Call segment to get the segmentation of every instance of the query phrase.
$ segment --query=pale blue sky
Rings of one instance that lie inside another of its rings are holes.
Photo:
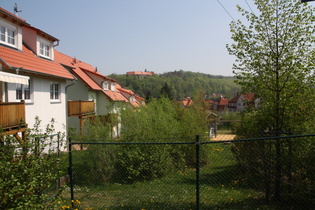
[[[232,65],[235,57],[229,55],[225,47],[227,43],[231,43],[231,34],[229,30],[229,23],[233,20],[217,0],[89,0],[2,0],[0,6],[13,13],[14,4],[17,3],[18,9],[23,11],[17,15],[32,25],[59,39],[61,44],[55,48],[65,54],[75,57],[96,67],[102,74],[107,75],[112,73],[123,74],[129,71],[144,71],[145,69],[159,73],[167,72],[181,69],[187,71],[200,72],[215,75],[233,76]],[[219,0],[234,19],[238,19],[242,17],[236,10],[236,4],[240,5],[246,9],[250,9],[245,0]],[[253,7],[251,0],[246,0]]]

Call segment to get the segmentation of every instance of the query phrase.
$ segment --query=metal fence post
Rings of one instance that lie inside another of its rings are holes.
[[[70,186],[71,200],[71,204],[73,208],[73,203],[72,201],[74,200],[74,196],[73,181],[72,165],[72,150],[71,137],[69,137],[69,141],[68,145],[69,151],[68,150],[69,156],[69,163],[68,172],[70,179]]]
[[[200,136],[198,135],[196,135],[196,145],[195,143],[196,149],[196,209],[199,210],[200,208]]]

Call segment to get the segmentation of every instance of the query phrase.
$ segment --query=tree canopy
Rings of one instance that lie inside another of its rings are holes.
[[[296,109],[302,104],[312,98],[314,75],[314,44],[315,40],[314,35],[314,11],[311,7],[297,1],[289,0],[253,0],[259,12],[257,13],[249,12],[238,6],[238,10],[240,11],[247,21],[245,24],[241,21],[233,21],[230,25],[232,36],[233,44],[227,46],[228,52],[236,57],[236,61],[234,65],[234,71],[237,81],[245,91],[254,92],[261,102],[261,109],[268,120],[268,125],[271,129],[279,131],[285,129],[290,129],[293,117],[292,113],[306,113],[305,106],[303,111]]]
[[[174,71],[152,76],[148,76],[141,78],[134,75],[121,75],[113,74],[108,76],[117,80],[119,84],[125,88],[133,90],[137,94],[144,98],[150,97],[155,98],[160,98],[162,92],[163,86],[165,87],[166,83],[169,92],[172,96],[173,100],[179,100],[193,95],[200,90],[204,92],[208,96],[214,93],[223,95],[229,98],[233,98],[240,90],[240,86],[234,82],[235,78],[231,77],[221,76],[216,76],[208,74],[199,73],[187,71],[180,70],[178,71]]]

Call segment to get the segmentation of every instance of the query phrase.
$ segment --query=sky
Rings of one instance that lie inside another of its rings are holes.
[[[55,37],[60,40],[59,46],[55,47],[58,51],[97,67],[98,71],[104,75],[114,74],[124,74],[129,71],[153,71],[158,74],[177,70],[199,72],[214,75],[233,76],[232,66],[235,58],[227,53],[226,44],[232,43],[229,25],[232,20],[240,19],[241,15],[236,8],[238,4],[248,11],[253,5],[252,0],[88,0],[0,0],[0,6],[13,13],[13,9],[16,2],[19,10],[18,16],[24,19],[33,26]]]

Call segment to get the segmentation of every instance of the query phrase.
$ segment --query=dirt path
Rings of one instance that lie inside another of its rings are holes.
[[[217,134],[216,137],[214,136],[211,138],[209,139],[212,141],[221,141],[234,140],[234,139],[236,135],[232,134]]]

